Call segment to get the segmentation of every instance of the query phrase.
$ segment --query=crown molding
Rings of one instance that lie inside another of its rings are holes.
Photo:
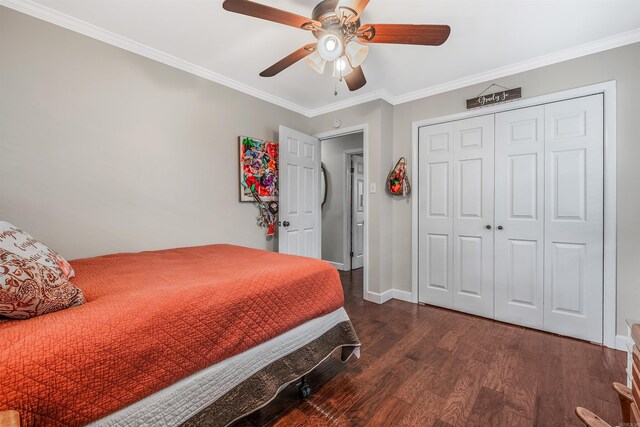
[[[588,55],[634,43],[640,42],[640,28],[636,29],[553,53],[523,61],[441,84],[395,96],[393,104],[396,105],[477,84],[516,74]]]
[[[393,105],[397,105],[423,98],[523,72],[611,49],[634,43],[640,42],[640,28],[629,31],[550,54],[440,84],[403,94],[395,95],[384,89],[377,90],[316,108],[308,108],[256,88],[135,41],[111,32],[82,20],[70,16],[30,0],[0,0],[1,5],[134,53],[222,85],[300,114],[310,118],[376,100],[383,100]]]
[[[148,46],[111,32],[82,20],[75,18],[37,3],[30,0],[0,0],[1,5],[70,30],[109,44],[186,72],[222,85],[309,117],[309,110],[297,104],[271,94],[207,69]]]
[[[307,118],[313,117],[358,105],[377,100],[383,100],[391,104],[394,104],[394,98],[385,88],[380,90],[377,90],[350,98],[318,108],[308,110]]]

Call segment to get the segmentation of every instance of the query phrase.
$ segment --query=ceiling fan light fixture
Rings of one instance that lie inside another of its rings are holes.
[[[336,34],[332,33],[326,33],[320,37],[318,43],[318,51],[320,55],[324,60],[329,61],[333,61],[339,58],[342,54],[344,49],[342,38]]]
[[[320,55],[317,50],[306,57],[305,60],[310,67],[315,71],[321,74],[323,74],[325,66],[327,61]]]
[[[345,49],[345,53],[352,67],[357,67],[361,65],[367,57],[369,52],[369,46],[359,43],[355,41],[350,41],[347,45]]]
[[[340,77],[345,76],[353,72],[353,68],[350,66],[349,62],[345,56],[343,56],[334,61],[334,65],[333,76],[336,77]]]

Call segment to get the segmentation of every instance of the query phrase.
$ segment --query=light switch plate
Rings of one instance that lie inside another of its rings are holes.
[[[376,193],[377,189],[376,183],[370,183],[370,193]]]

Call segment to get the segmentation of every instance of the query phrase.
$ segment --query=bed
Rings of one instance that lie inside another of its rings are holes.
[[[338,272],[323,261],[227,245],[211,245],[132,254],[119,254],[71,261],[77,276],[71,281],[82,289],[87,300],[86,304],[27,320],[0,322],[0,410],[19,410],[22,425],[196,425],[203,424],[224,426],[266,404],[284,387],[310,371],[340,347],[343,362],[358,352],[360,343],[343,306],[344,299]]]

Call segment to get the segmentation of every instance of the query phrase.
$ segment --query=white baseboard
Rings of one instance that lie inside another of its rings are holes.
[[[394,289],[393,292],[393,298],[399,300],[409,302],[417,302],[412,299],[412,294],[411,292]]]
[[[364,298],[365,300],[379,304],[382,304],[392,299],[393,297],[393,290],[390,289],[382,293],[372,292],[370,291],[365,294]]]
[[[365,300],[377,303],[382,304],[392,299],[395,299],[408,302],[416,302],[413,301],[411,292],[404,291],[395,289],[391,289],[381,293],[372,292],[368,292],[366,296],[365,295]]]
[[[628,336],[624,335],[616,335],[615,344],[615,349],[623,351],[628,352]]]
[[[337,270],[342,271],[346,271],[343,263],[339,263],[331,261],[325,261],[327,262],[336,268]]]

